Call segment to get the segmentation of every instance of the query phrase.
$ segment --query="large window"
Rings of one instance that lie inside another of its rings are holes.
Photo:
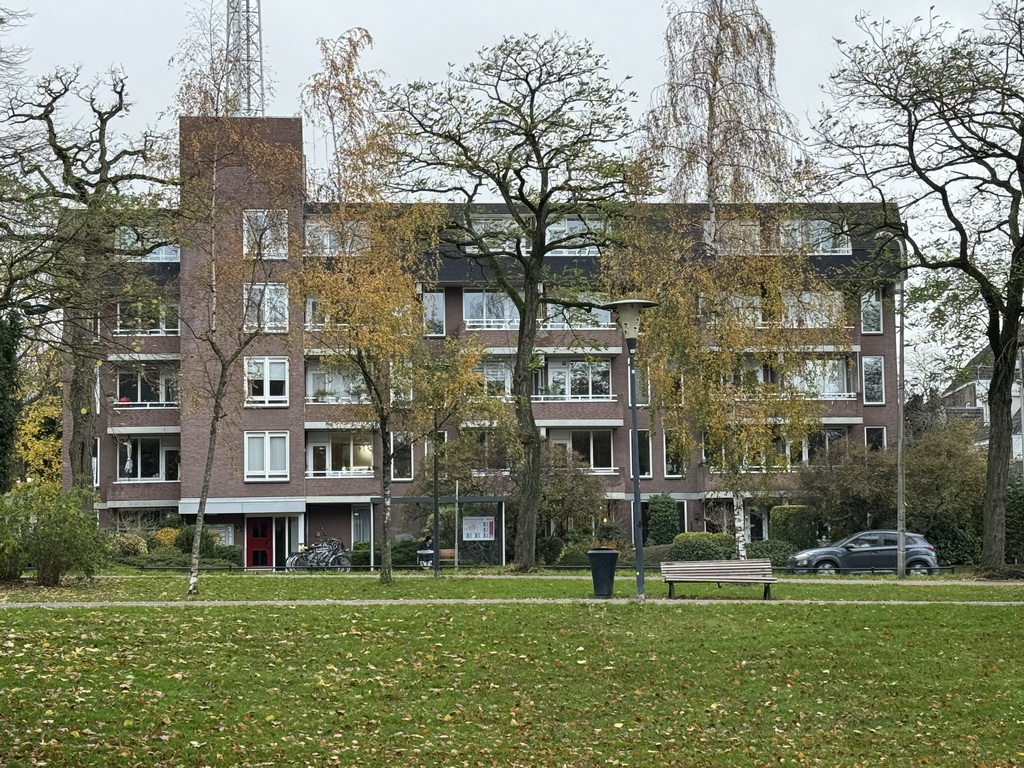
[[[362,254],[369,246],[369,231],[366,222],[354,220],[341,221],[322,219],[308,219],[305,228],[305,239],[308,256],[319,257],[357,256]]]
[[[244,294],[245,310],[245,328],[247,332],[260,331],[266,333],[282,333],[288,331],[288,291],[286,285],[275,283],[245,284]]]
[[[254,431],[245,433],[245,481],[281,481],[289,479],[289,468],[288,455],[289,433],[285,431]]]
[[[289,401],[288,390],[288,357],[246,357],[246,405],[287,406]]]
[[[114,334],[119,335],[179,335],[179,329],[178,304],[159,302],[141,302],[123,302],[117,304],[117,320]]]
[[[862,295],[861,300],[861,331],[865,334],[883,333],[882,295],[880,290],[873,290]]]
[[[310,433],[307,444],[307,477],[340,477],[356,475],[363,476],[371,476],[373,472],[373,453],[371,436],[367,433],[354,431],[338,431],[327,433]]]
[[[392,447],[392,464],[391,468],[392,480],[403,481],[412,480],[414,475],[413,456],[413,445],[408,435],[398,435],[391,433]]]
[[[148,262],[180,262],[180,248],[178,244],[162,242],[164,238],[161,233],[148,227],[138,228],[124,226],[118,228],[115,234],[115,244],[130,260]]]
[[[651,442],[651,433],[647,430],[638,430],[639,464],[640,478],[648,478],[652,477],[652,462],[651,457],[652,453]],[[632,478],[632,463],[630,469],[630,475]]]
[[[824,220],[788,220],[783,222],[780,231],[780,241],[784,250],[805,250],[812,253],[844,255],[852,253],[852,247],[849,235],[845,231],[841,223]]]
[[[863,391],[863,404],[880,405],[885,404],[884,389],[884,356],[863,356],[862,361]]]
[[[266,259],[286,259],[288,255],[288,220],[287,211],[282,209],[268,210],[243,210],[243,246],[244,254],[247,258]]]
[[[664,474],[666,478],[672,478],[681,477],[688,458],[684,450],[684,447],[676,434],[669,431],[664,431],[663,434],[665,465],[664,468]]]
[[[511,393],[512,368],[506,360],[494,359],[483,360],[481,365],[476,368],[475,372],[482,376],[486,394],[498,397],[508,397]]]
[[[424,333],[429,336],[445,336],[445,294],[443,290],[424,291],[422,296],[424,320]]]
[[[519,327],[519,312],[511,298],[505,294],[500,292],[480,290],[464,290],[463,295],[463,318],[468,329],[514,329]]]
[[[615,471],[612,452],[612,430],[568,430],[568,445],[582,460],[584,464],[597,473],[611,473]],[[558,443],[559,431],[552,430],[552,440]]]
[[[870,450],[883,450],[887,444],[885,427],[869,427],[864,427],[865,443],[866,447]]]
[[[841,327],[845,322],[845,307],[842,293],[837,291],[806,291],[804,292],[784,292],[783,299],[786,327],[805,328],[818,328]]]
[[[178,406],[177,372],[174,368],[152,365],[145,365],[138,368],[118,370],[115,407],[134,407],[165,408]]]
[[[792,386],[812,397],[823,399],[839,399],[855,397],[855,393],[850,392],[847,373],[847,364],[845,359],[838,358],[834,359],[820,359],[804,361],[803,370],[792,376]]]
[[[606,359],[562,360],[548,361],[546,372],[546,382],[537,387],[539,395],[542,399],[555,400],[594,400],[605,401],[613,399],[610,381],[610,361]]]
[[[552,256],[597,256],[600,250],[594,243],[601,240],[605,237],[603,222],[597,219],[568,218],[549,225],[547,232],[547,242],[557,246],[547,253]]]
[[[180,436],[172,436],[132,437],[118,440],[118,458],[117,477],[119,482],[146,482],[175,481],[179,480]]]
[[[472,459],[473,464],[472,469],[476,472],[506,472],[510,467],[511,463],[505,443],[494,431],[485,429],[467,429],[460,435],[460,439],[475,441],[476,444]]]
[[[836,459],[837,454],[845,444],[848,437],[848,427],[829,427],[811,434],[805,444],[806,455],[805,460],[809,465],[816,466],[825,465]]]
[[[704,242],[720,253],[754,253],[760,251],[760,222],[756,220],[736,220],[722,221],[705,221],[704,226]]]
[[[337,369],[329,369],[313,364],[307,369],[307,392],[306,401],[312,403],[347,403],[366,402],[366,393],[365,386],[360,376],[353,371]]]

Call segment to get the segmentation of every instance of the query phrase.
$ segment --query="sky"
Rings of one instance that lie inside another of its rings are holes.
[[[366,28],[376,41],[365,65],[384,71],[392,82],[443,78],[449,66],[472,62],[475,52],[509,34],[558,30],[593,41],[596,50],[606,56],[613,79],[631,78],[630,86],[638,95],[637,112],[642,110],[663,78],[662,41],[666,17],[662,0],[517,0],[499,3],[492,0],[262,0],[265,67],[275,83],[275,94],[268,104],[267,115],[288,116],[299,112],[298,94],[302,84],[318,69],[317,37],[332,38],[355,26]],[[39,75],[60,66],[80,65],[91,79],[116,65],[125,71],[134,108],[132,123],[139,128],[154,124],[170,103],[176,87],[176,72],[167,65],[187,31],[188,7],[206,0],[19,0],[3,2],[33,15],[9,36],[10,42],[30,49],[29,72]],[[863,37],[853,21],[861,10],[902,22],[929,13],[930,8],[959,27],[977,25],[986,0],[768,0],[759,3],[777,35],[779,89],[787,109],[806,124],[824,99],[819,89],[839,60],[833,38],[855,41]]]

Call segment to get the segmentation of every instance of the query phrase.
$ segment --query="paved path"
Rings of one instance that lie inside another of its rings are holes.
[[[433,599],[409,599],[297,600],[252,600],[248,601],[216,600],[73,602],[46,602],[0,603],[0,610],[33,609],[51,609],[55,610],[78,609],[98,610],[113,608],[266,607],[321,606],[376,606],[443,605],[566,604],[586,603],[601,604],[628,604],[634,601],[630,598],[595,599],[591,598],[491,598],[456,599],[437,598]],[[765,601],[758,599],[674,599],[648,597],[647,605],[677,606],[735,604],[754,604],[774,607],[797,604],[836,605],[949,605],[1019,607],[1024,606],[1024,601],[913,601],[891,600],[781,600]]]

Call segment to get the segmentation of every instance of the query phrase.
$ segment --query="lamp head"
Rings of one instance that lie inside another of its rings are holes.
[[[611,302],[602,307],[615,313],[615,319],[628,341],[635,341],[639,333],[639,322],[641,311],[659,304],[656,302],[643,299],[633,298]]]

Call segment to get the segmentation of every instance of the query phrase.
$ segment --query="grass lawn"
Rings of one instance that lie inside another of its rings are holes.
[[[384,589],[374,576],[349,574],[316,575],[208,573],[200,577],[200,600],[290,600],[294,599],[383,600],[501,598],[591,598],[593,591],[589,575],[563,576],[554,578],[530,577],[445,576],[436,581],[431,575],[398,573],[394,584]],[[1016,601],[1024,601],[1024,582],[996,584],[983,582],[944,585],[932,583],[932,577],[921,577],[898,582],[893,578],[885,577],[826,584],[811,577],[787,580],[772,586],[775,600],[805,600]],[[113,601],[186,601],[187,578],[181,574],[156,575],[112,576],[89,582],[69,582],[61,589],[38,588],[26,580],[16,587],[0,584],[0,602]],[[677,584],[676,595],[705,599],[761,599],[762,585]],[[635,594],[635,581],[630,575],[619,573],[616,578],[614,595],[625,598]],[[647,575],[646,592],[652,598],[667,598],[667,587],[657,575]]]
[[[447,766],[872,765],[1024,766],[1024,656],[1019,651],[1021,607],[975,605],[818,605],[794,602],[701,604],[681,602],[539,604],[371,605],[17,609],[0,610],[0,766]],[[386,592],[396,598],[401,589],[481,593],[508,579],[402,579],[389,591],[367,578],[206,577],[203,598],[243,594],[251,583],[283,591]],[[568,580],[516,579],[504,591],[518,593],[548,588],[586,593],[589,585]],[[117,582],[119,596],[130,599],[173,583],[150,577]],[[921,589],[888,584],[896,592]]]

